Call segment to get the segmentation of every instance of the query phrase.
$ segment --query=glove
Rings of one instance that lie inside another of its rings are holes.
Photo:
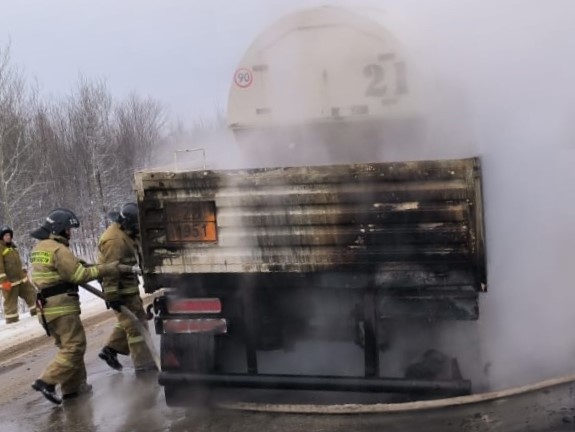
[[[8,291],[12,288],[12,283],[9,281],[7,280],[3,282],[2,283],[1,285],[3,290]]]
[[[124,303],[120,300],[110,300],[112,301],[108,301],[107,300],[106,305],[109,310],[110,308],[116,311],[117,312],[121,312],[121,307],[123,304]]]
[[[98,276],[101,277],[112,277],[117,276],[120,274],[119,265],[119,261],[115,261],[109,263],[98,265]]]
[[[134,270],[133,266],[129,265],[122,264],[118,264],[118,269],[120,273],[127,273],[134,274]]]

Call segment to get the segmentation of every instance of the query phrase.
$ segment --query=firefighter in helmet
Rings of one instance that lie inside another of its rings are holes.
[[[53,360],[31,387],[40,392],[50,401],[59,405],[63,399],[70,399],[91,391],[91,385],[87,384],[87,377],[84,360],[86,345],[86,337],[80,317],[80,304],[78,292],[78,285],[101,277],[116,276],[122,271],[129,271],[133,269],[123,268],[116,262],[94,266],[88,266],[75,256],[69,248],[71,230],[80,226],[79,222],[73,211],[60,208],[52,211],[38,229],[32,232],[31,236],[39,241],[31,252],[32,280],[39,290],[37,306],[41,306],[39,313],[40,320],[48,335],[52,335],[59,350]],[[55,385],[61,385],[62,399],[56,392]]]
[[[139,289],[139,281],[135,274],[124,273],[117,276],[108,276],[103,278],[102,285],[106,300],[115,311],[117,322],[106,344],[100,352],[99,357],[115,370],[122,370],[122,365],[117,359],[118,354],[131,356],[136,373],[158,369],[155,365],[151,354],[145,343],[144,338],[130,319],[120,311],[120,306],[124,306],[136,315],[144,326],[148,326]],[[99,242],[99,263],[103,264],[118,261],[122,264],[132,266],[139,265],[139,246],[138,242],[139,230],[137,205],[133,203],[127,203],[122,207],[120,212],[112,212],[109,216],[113,222],[103,233]]]
[[[29,282],[18,251],[13,241],[13,231],[11,227],[5,225],[0,227],[0,284],[4,301],[4,315],[7,324],[18,322],[19,318],[18,309],[18,297],[22,298],[29,307],[31,315],[36,315],[36,291],[30,282]]]

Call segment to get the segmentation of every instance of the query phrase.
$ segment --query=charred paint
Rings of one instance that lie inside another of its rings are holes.
[[[188,283],[210,274],[260,275],[277,273],[294,282],[302,275],[346,273],[368,275],[379,288],[387,290],[411,287],[426,288],[431,296],[435,288],[448,286],[469,287],[476,294],[486,283],[480,166],[478,158],[454,160],[220,171],[152,172],[138,173],[137,184],[142,223],[145,272],[148,278],[161,279],[171,275],[187,275]],[[213,202],[217,235],[217,242],[173,242],[170,238],[177,212],[175,208],[197,205],[201,202]],[[444,302],[439,306],[456,310],[475,311],[476,295],[463,298],[464,306]],[[473,311],[467,315],[474,319],[477,314]]]

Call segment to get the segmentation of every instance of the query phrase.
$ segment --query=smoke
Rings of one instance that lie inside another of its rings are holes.
[[[488,371],[491,386],[497,388],[524,383],[573,371],[575,360],[575,338],[570,334],[575,322],[572,304],[575,299],[573,255],[570,251],[574,233],[573,224],[575,209],[572,197],[575,155],[575,87],[571,83],[574,71],[575,36],[572,24],[575,13],[573,2],[503,1],[496,2],[439,0],[430,2],[400,1],[381,2],[385,12],[377,14],[365,6],[355,10],[374,17],[389,29],[405,48],[416,67],[423,89],[422,105],[427,125],[422,146],[402,148],[400,153],[378,155],[383,160],[445,158],[477,155],[482,156],[487,237],[489,292],[481,296],[479,335],[484,364],[478,365]],[[463,349],[478,342],[467,333],[456,339]],[[362,159],[361,146],[354,146],[355,159]]]
[[[419,11],[420,35],[409,42],[420,45],[415,49],[418,60],[443,81],[456,83],[464,101],[468,128],[460,129],[456,140],[449,138],[449,131],[460,126],[449,121],[452,115],[458,118],[457,106],[444,106],[440,112],[437,127],[444,139],[430,144],[432,154],[437,147],[440,155],[459,153],[459,145],[470,145],[472,151],[482,156],[487,237],[489,294],[482,296],[480,328],[483,357],[489,364],[491,385],[497,388],[518,384],[573,371],[575,360],[575,342],[569,331],[575,323],[571,305],[575,296],[570,248],[573,236],[572,226],[574,206],[570,198],[572,194],[575,131],[571,119],[575,113],[574,88],[569,82],[573,73],[575,46],[571,21],[575,13],[575,4],[559,1],[544,5],[533,1],[511,1],[488,4],[476,2],[455,3],[445,1]]]
[[[223,169],[231,167],[237,167],[240,156],[231,131],[226,126],[225,118],[219,111],[214,118],[206,120],[200,119],[187,126],[180,122],[173,125],[154,155],[154,169],[180,170],[215,169]]]
[[[396,152],[381,152],[377,156],[362,154],[361,145],[354,145],[352,157],[345,162],[455,158],[478,155],[482,157],[488,257],[488,293],[481,295],[480,319],[476,326],[483,358],[476,367],[488,371],[491,387],[498,388],[525,383],[573,371],[575,363],[575,337],[571,334],[575,324],[575,257],[571,250],[574,238],[575,203],[572,197],[575,180],[575,87],[571,82],[575,69],[575,31],[572,24],[575,17],[575,3],[565,0],[542,3],[536,0],[461,1],[439,0],[424,2],[417,0],[390,0],[377,2],[336,2],[378,21],[389,29],[405,49],[414,66],[422,88],[421,107],[427,124],[419,146],[405,144]],[[470,323],[452,325],[452,333],[443,340],[444,348],[466,353],[472,363],[477,341],[468,331]],[[214,153],[226,163],[220,167],[259,166],[256,160],[242,159],[227,136],[225,150]],[[305,147],[302,158],[294,164],[344,162],[320,150]],[[312,1],[275,2],[270,7],[276,8],[278,17],[284,13],[317,3]],[[282,155],[272,165],[293,164]],[[297,134],[300,138],[308,132],[299,130]],[[273,154],[278,149],[268,142]],[[310,141],[318,138],[310,132]],[[194,146],[203,147],[201,139]]]
[[[478,155],[482,156],[487,239],[489,292],[481,297],[479,329],[483,356],[492,386],[497,388],[520,384],[573,371],[575,363],[575,340],[570,332],[575,324],[572,244],[575,206],[572,201],[575,154],[575,130],[572,119],[575,114],[575,87],[571,83],[574,70],[575,36],[571,23],[575,13],[575,4],[563,0],[544,4],[534,1],[465,2],[435,1],[416,6],[412,3],[388,3],[389,20],[383,22],[405,46],[425,76],[427,94],[434,97],[426,100],[426,111],[430,124],[425,149],[418,159]]]

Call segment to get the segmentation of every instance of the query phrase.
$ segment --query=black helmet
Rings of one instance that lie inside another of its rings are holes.
[[[39,239],[43,239],[48,238],[49,234],[62,235],[66,229],[73,228],[78,228],[80,224],[77,217],[71,210],[60,208],[52,210],[46,218],[41,227],[31,233],[32,237]]]
[[[0,225],[0,238],[3,238],[4,235],[8,233],[12,236],[13,236],[13,230],[10,226],[6,225],[2,225],[1,227]]]
[[[111,212],[109,215],[110,219],[120,224],[124,230],[127,230],[136,233],[139,231],[138,219],[138,208],[136,203],[126,203],[121,208],[120,212]]]

